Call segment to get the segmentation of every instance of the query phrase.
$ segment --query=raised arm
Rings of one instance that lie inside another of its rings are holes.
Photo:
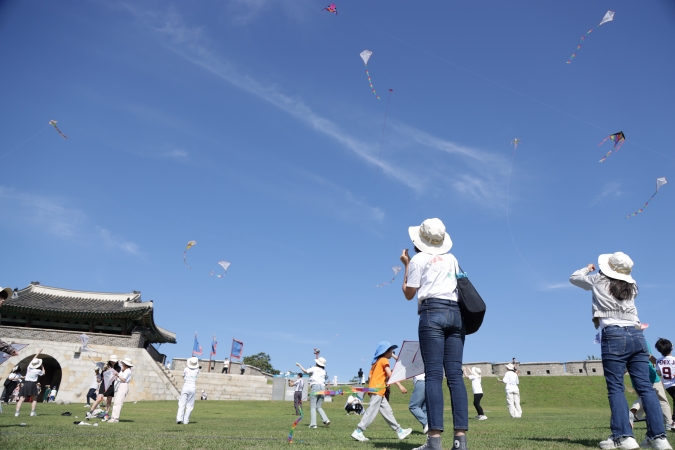
[[[301,364],[296,362],[296,366],[300,368],[300,370],[304,373],[308,373],[308,372],[304,367],[303,368]]]
[[[596,268],[592,262],[584,268],[578,270],[573,273],[570,277],[570,281],[572,284],[585,290],[591,290],[593,286],[593,283],[590,275],[588,274],[596,270]]]
[[[408,300],[412,300],[415,296],[417,292],[418,288],[415,288],[407,286],[409,271],[410,257],[407,249],[403,249],[400,259],[404,266],[404,274],[402,286],[402,290],[404,297]]]

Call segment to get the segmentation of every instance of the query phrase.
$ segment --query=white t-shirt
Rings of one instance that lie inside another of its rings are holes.
[[[423,373],[419,375],[413,377],[413,383],[417,382],[418,381],[425,381],[425,373]]]
[[[193,368],[189,368],[185,367],[183,372],[184,382],[184,384],[189,385],[196,385],[196,382],[200,372],[198,368],[192,369]]]
[[[325,370],[317,366],[308,368],[306,373],[310,374],[309,385],[324,385],[327,376]]]
[[[504,376],[503,381],[506,385],[505,388],[507,392],[517,392],[519,391],[518,387],[519,381],[517,374],[513,371],[508,371]]]
[[[123,380],[127,383],[131,380],[132,374],[132,372],[130,368],[127,368],[119,373],[118,376],[119,379]]]
[[[481,394],[483,393],[481,379],[483,377],[477,376],[472,374],[468,376],[469,380],[471,380],[473,394]],[[506,376],[505,374],[505,378],[506,380]],[[516,382],[517,384],[517,380],[516,378]],[[511,373],[513,372],[508,372]]]
[[[428,298],[434,298],[458,301],[457,290],[457,280],[456,276],[458,269],[458,264],[456,259],[452,254],[434,255],[420,252],[413,256],[409,263],[407,283],[407,287],[419,288],[417,294],[419,303]]]
[[[90,389],[98,389],[101,380],[101,376],[97,374],[91,384]]]
[[[660,371],[663,384],[665,389],[667,389],[675,385],[675,357],[671,356],[668,356],[657,359],[656,367]]]
[[[21,375],[19,373],[13,372],[14,373],[10,373],[9,377],[8,375],[9,380],[13,381],[17,381],[17,382],[21,379]]]
[[[302,378],[298,378],[293,384],[295,387],[295,392],[302,392],[304,387],[304,382]]]
[[[58,392],[58,390],[56,389],[52,389],[50,393],[50,398],[56,397],[56,396]]]
[[[29,366],[27,370],[27,375],[26,373],[25,381],[36,382],[40,376],[44,375],[44,371],[41,370],[37,368],[33,368]]]

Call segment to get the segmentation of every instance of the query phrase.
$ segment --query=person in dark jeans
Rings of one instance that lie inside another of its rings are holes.
[[[289,387],[295,387],[294,394],[294,404],[296,415],[303,415],[302,410],[302,397],[304,386],[303,376],[302,372],[297,374],[297,380],[293,381],[289,379]]]
[[[363,380],[363,373],[362,368],[359,368],[358,375],[358,384],[361,385]]]
[[[246,365],[242,363],[240,367],[240,374],[243,375],[244,375],[246,369]]]

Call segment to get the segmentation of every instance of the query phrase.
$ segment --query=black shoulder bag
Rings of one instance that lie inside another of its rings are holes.
[[[478,331],[482,324],[485,315],[486,309],[485,303],[468,278],[459,265],[460,272],[457,275],[458,300],[465,328],[465,334],[469,335]]]

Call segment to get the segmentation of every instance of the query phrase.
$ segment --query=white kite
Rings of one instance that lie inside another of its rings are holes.
[[[660,188],[661,187],[666,184],[667,184],[667,181],[665,177],[661,177],[656,179],[656,190],[655,192],[645,204],[644,204],[642,208],[635,212],[631,214],[626,216],[626,218],[629,218],[635,216],[640,213],[647,207],[649,203],[654,197],[658,192]]]
[[[366,49],[360,53],[360,55],[364,63],[370,87],[373,93],[377,98],[379,100],[380,98],[373,86],[372,82],[367,65],[369,60],[372,55],[372,51]]]
[[[218,264],[223,268],[225,273],[221,275],[216,275],[218,279],[219,278],[223,278],[226,274],[228,268],[231,264],[232,263],[222,260],[224,261],[219,261]],[[210,271],[210,276],[214,275],[214,271]]]
[[[396,362],[392,371],[392,375],[387,382],[388,385],[419,375],[425,372],[423,360],[418,341],[404,341],[402,345]]]
[[[571,56],[567,62],[567,64],[570,64],[577,54],[580,49],[584,43],[586,37],[597,28],[604,24],[604,23],[612,21],[615,13],[611,11],[607,11],[599,25],[592,29],[587,32],[581,39],[581,41],[576,50]]]
[[[375,286],[377,287],[383,287],[392,283],[398,274],[402,269],[402,267],[400,266],[394,266],[391,268],[394,274],[392,279],[389,281]]]

